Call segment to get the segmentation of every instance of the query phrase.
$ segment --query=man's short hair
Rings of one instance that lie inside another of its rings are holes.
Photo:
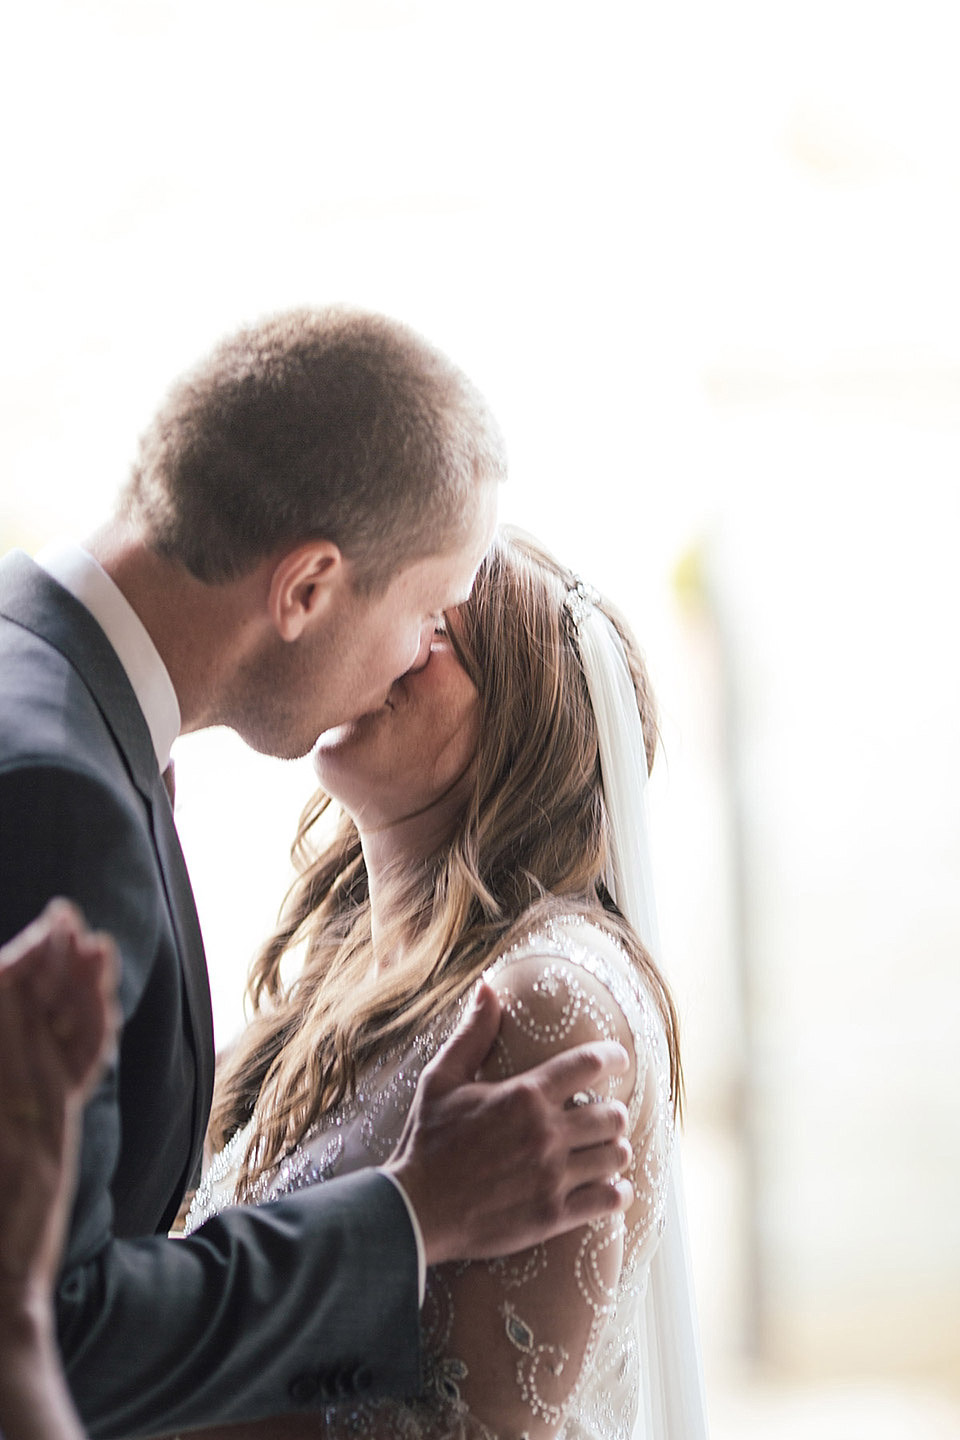
[[[483,399],[460,369],[410,329],[385,317],[344,308],[286,312],[244,329],[221,344],[208,359],[176,383],[141,442],[138,460],[122,497],[122,512],[141,527],[147,543],[206,583],[224,582],[248,572],[264,556],[311,538],[329,539],[353,562],[358,585],[379,590],[404,565],[453,546],[472,524],[479,485],[505,477],[503,437]]]

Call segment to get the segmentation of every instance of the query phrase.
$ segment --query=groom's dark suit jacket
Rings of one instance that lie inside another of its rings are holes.
[[[114,650],[89,612],[24,555],[15,552],[0,563],[0,942],[15,934],[56,894],[74,899],[91,925],[113,933],[120,951],[123,1026],[118,1058],[86,1110],[76,1199],[57,1300],[61,1344],[70,1384],[93,1437],[157,1433],[317,1406],[340,1395],[414,1392],[418,1383],[418,1323],[415,1244],[402,1199],[388,1180],[370,1171],[312,1188],[260,1209],[226,1211],[188,1239],[165,1238],[185,1189],[197,1176],[213,1080],[213,1045],[206,969],[194,901],[144,716]]]

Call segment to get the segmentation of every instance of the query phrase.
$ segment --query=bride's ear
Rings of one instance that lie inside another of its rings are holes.
[[[343,555],[334,543],[324,540],[306,541],[283,555],[277,563],[271,577],[268,598],[268,607],[271,621],[282,639],[289,642],[297,640],[310,623],[323,615],[329,609],[346,578]]]

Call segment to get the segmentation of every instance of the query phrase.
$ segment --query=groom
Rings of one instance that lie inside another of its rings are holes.
[[[380,706],[396,676],[426,662],[436,615],[466,598],[494,528],[497,484],[505,470],[500,436],[482,400],[457,368],[403,326],[358,312],[298,311],[235,335],[173,389],[146,436],[116,517],[85,546],[50,549],[36,563],[15,552],[0,564],[0,944],[60,893],[77,902],[91,926],[111,932],[120,951],[123,1027],[117,1061],[87,1106],[74,1211],[57,1300],[61,1344],[73,1392],[92,1436],[151,1434],[311,1408],[341,1396],[416,1392],[423,1265],[502,1253],[534,1243],[627,1203],[629,1194],[610,1179],[625,1163],[622,1108],[604,1105],[569,1108],[565,1102],[626,1062],[620,1051],[600,1046],[569,1054],[498,1086],[473,1081],[499,1024],[495,997],[483,992],[466,1026],[424,1075],[399,1149],[387,1166],[298,1191],[267,1207],[226,1211],[185,1241],[165,1236],[198,1170],[213,1081],[213,1043],[203,945],[164,780],[176,734],[227,724],[258,750],[289,758],[308,753],[320,732]]]

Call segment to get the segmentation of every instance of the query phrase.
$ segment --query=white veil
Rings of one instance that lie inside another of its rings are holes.
[[[580,580],[566,598],[577,629],[579,652],[597,724],[604,799],[609,835],[607,888],[651,955],[660,962],[660,948],[646,820],[647,759],[636,694],[622,644],[611,622],[594,603],[600,597]],[[708,1431],[698,1326],[687,1240],[687,1226],[679,1158],[675,1145],[668,1182],[663,1233],[652,1260],[645,1303],[640,1322],[640,1350],[643,1396],[632,1440],[706,1440]]]

